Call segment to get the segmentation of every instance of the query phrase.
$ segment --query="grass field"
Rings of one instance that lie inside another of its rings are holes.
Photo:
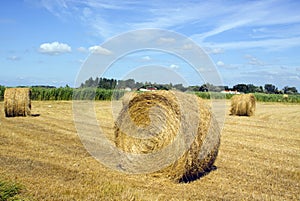
[[[300,200],[300,104],[264,103],[258,102],[256,115],[252,117],[242,117],[230,116],[227,107],[224,127],[222,131],[219,155],[215,163],[216,169],[198,180],[188,183],[175,184],[168,180],[144,175],[129,175],[108,169],[92,157],[84,148],[77,134],[73,120],[71,101],[32,101],[32,113],[41,115],[34,117],[5,118],[3,111],[3,102],[0,102],[0,180],[17,182],[24,186],[19,196],[28,200]],[[112,137],[112,118],[110,111],[110,102],[96,101],[97,116],[108,137]]]

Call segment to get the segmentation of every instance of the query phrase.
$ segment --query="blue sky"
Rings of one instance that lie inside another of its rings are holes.
[[[256,85],[273,84],[280,89],[286,86],[296,86],[300,91],[300,1],[276,0],[268,1],[173,1],[113,0],[109,1],[97,0],[15,0],[13,1],[2,1],[0,8],[0,71],[0,85],[12,86],[21,85],[36,85],[73,86],[80,69],[91,53],[108,54],[113,53],[113,50],[103,48],[101,44],[125,32],[141,29],[156,28],[174,31],[191,39],[201,47],[210,57],[214,63],[225,85],[232,86],[239,83],[251,83]],[[115,65],[140,66],[149,69],[156,69],[155,65],[165,66],[164,74],[173,71],[184,75],[189,84],[196,84],[201,85],[203,81],[196,78],[184,62],[176,59],[171,55],[154,52],[144,51],[124,58],[123,63],[119,60]],[[130,71],[125,75],[119,67],[115,68],[106,74],[107,77],[120,78],[129,77]],[[166,79],[168,76],[164,76],[157,80]],[[176,82],[171,79],[165,82]],[[144,73],[140,69],[139,74]]]

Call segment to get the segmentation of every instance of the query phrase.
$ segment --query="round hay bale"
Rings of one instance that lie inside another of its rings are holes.
[[[123,106],[128,104],[131,99],[138,93],[134,92],[125,92],[123,97],[121,98]]]
[[[31,100],[30,98],[31,94],[31,90],[28,88],[6,88],[4,95],[4,108],[5,116],[7,117],[26,116],[30,116],[31,110]]]
[[[203,100],[195,95],[172,91],[154,91],[134,95],[123,107],[115,123],[115,143],[118,148],[126,153],[149,156],[152,159],[156,153],[162,157],[160,162],[155,161],[158,165],[153,166],[153,171],[149,172],[152,175],[159,177],[168,178],[176,182],[187,182],[198,178],[212,169],[215,160],[217,156],[220,143],[220,130],[217,122],[210,110]],[[142,169],[142,166],[149,166],[154,165],[145,161],[140,161],[140,166],[136,167]]]
[[[241,95],[234,95],[231,99],[231,106],[230,113],[231,115],[244,116],[253,116],[256,109],[256,99],[254,95],[252,94],[243,94]]]

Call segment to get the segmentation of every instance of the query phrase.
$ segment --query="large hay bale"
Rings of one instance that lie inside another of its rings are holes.
[[[124,105],[115,123],[115,143],[118,148],[134,157],[134,154],[149,156],[150,159],[155,158],[155,154],[160,155],[161,161],[154,166],[151,174],[160,177],[169,178],[175,182],[188,181],[195,179],[209,171],[210,171],[217,156],[220,143],[220,130],[216,120],[212,114],[209,108],[202,99],[194,95],[179,92],[165,91],[155,91],[136,94]],[[145,160],[140,162],[139,166],[135,167],[143,169],[143,166],[153,166]]]
[[[256,108],[256,99],[254,95],[252,94],[243,94],[241,95],[234,95],[231,99],[231,106],[230,113],[231,115],[244,116],[253,116]]]
[[[137,92],[125,92],[123,97],[121,98],[123,106],[126,105],[128,105],[129,101],[135,96],[137,95]]]
[[[29,116],[31,112],[31,100],[30,98],[31,94],[31,90],[28,88],[6,88],[4,95],[4,108],[5,116],[8,117],[25,116]]]

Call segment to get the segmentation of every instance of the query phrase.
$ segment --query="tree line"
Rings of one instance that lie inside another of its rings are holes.
[[[72,88],[67,85],[65,87],[43,86],[31,86],[32,96],[32,100],[84,100],[88,99],[103,100],[117,99],[121,97],[124,93],[124,89],[129,88],[135,90],[142,88],[146,88],[150,87],[155,88],[158,90],[174,90],[196,92],[220,92],[224,90],[231,90],[240,92],[245,93],[254,93],[277,94],[298,94],[296,87],[292,87],[286,86],[280,90],[274,85],[270,84],[266,84],[263,86],[256,86],[252,84],[240,84],[234,85],[231,89],[227,86],[216,86],[212,84],[206,83],[199,86],[198,85],[185,87],[183,84],[160,84],[148,82],[136,82],[134,79],[120,80],[105,78],[100,78],[90,78],[81,84],[79,88]],[[4,97],[5,86],[0,86],[0,101],[2,101]],[[202,93],[202,96],[208,96],[210,95]]]
[[[296,88],[297,87],[292,87],[286,86],[282,89],[281,90],[276,87],[275,85],[269,84],[265,84],[264,87],[260,86],[256,86],[252,84],[240,84],[233,86],[233,90],[236,90],[240,92],[249,93],[255,93],[255,92],[259,93],[276,94],[297,94],[298,92]]]
[[[236,91],[244,93],[256,93],[279,94],[298,94],[296,87],[292,87],[286,86],[282,89],[278,89],[275,85],[271,84],[266,84],[263,86],[256,86],[252,84],[240,84],[234,85],[231,89],[227,86],[216,86],[212,84],[208,83],[203,84],[200,86],[196,85],[194,86],[190,86],[186,87],[181,84],[171,84],[173,83],[165,84],[160,84],[148,82],[142,83],[144,82],[136,82],[134,79],[120,80],[104,78],[97,78],[93,79],[91,76],[90,78],[80,85],[81,88],[90,87],[94,87],[106,89],[126,89],[124,88],[136,89],[136,90],[141,88],[154,87],[159,90],[160,89],[169,90],[174,89],[182,91],[192,91],[209,92],[207,91],[214,92],[220,92],[224,90],[229,90]]]

